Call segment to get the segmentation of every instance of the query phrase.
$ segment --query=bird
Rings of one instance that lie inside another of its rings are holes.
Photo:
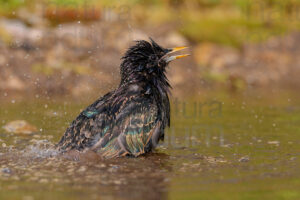
[[[171,86],[166,75],[166,68],[171,61],[188,56],[190,54],[174,55],[173,53],[188,47],[164,48],[156,43],[151,37],[149,41],[143,40],[139,40],[135,41],[134,45],[128,48],[121,60],[120,69],[120,74],[121,78],[119,86],[114,90],[106,94],[98,99],[79,114],[66,130],[64,134],[57,145],[58,151],[64,153],[73,150],[80,152],[92,151],[104,158],[131,157],[137,157],[153,151],[160,141],[164,139],[164,132],[166,128],[170,126],[170,104],[169,97]]]

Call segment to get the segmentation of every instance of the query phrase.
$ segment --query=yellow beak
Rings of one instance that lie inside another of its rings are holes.
[[[183,47],[177,47],[168,49],[171,51],[168,53],[173,53],[187,48],[189,47],[181,46]]]
[[[189,54],[184,54],[180,55],[175,55],[167,56],[166,55],[165,60],[167,63],[176,59],[182,58],[191,55]],[[184,46],[180,47],[178,47],[167,49],[170,51],[166,54],[168,55],[181,50],[188,48],[189,47],[185,47]]]

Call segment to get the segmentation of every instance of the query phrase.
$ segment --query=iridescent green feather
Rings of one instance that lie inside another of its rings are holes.
[[[98,113],[99,115],[99,112],[95,110],[93,111],[85,111],[84,110],[83,115],[89,118],[91,118],[97,115]]]
[[[154,130],[157,125],[156,121],[157,111],[156,107],[145,104],[146,105],[140,105],[134,109],[114,126],[119,127],[123,127],[123,131],[117,128],[115,131],[121,131],[118,136],[109,141],[107,144],[97,151],[104,157],[109,158],[126,154],[136,156],[146,153],[146,147],[149,143]]]

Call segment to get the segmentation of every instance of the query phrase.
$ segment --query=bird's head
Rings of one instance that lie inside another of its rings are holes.
[[[146,79],[165,78],[165,69],[168,64],[172,61],[176,59],[188,56],[188,54],[178,55],[173,55],[173,53],[186,48],[187,47],[164,48],[159,45],[150,38],[150,42],[143,40],[136,41],[135,45],[130,47],[122,58],[123,60],[121,67],[121,83],[130,81],[137,77]]]

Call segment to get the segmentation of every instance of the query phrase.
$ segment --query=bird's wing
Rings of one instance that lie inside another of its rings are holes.
[[[82,150],[89,147],[93,146],[104,134],[105,136],[107,129],[106,124],[108,124],[112,117],[108,113],[108,105],[107,103],[112,94],[108,92],[108,94],[99,99],[89,106],[83,111],[79,115],[71,124],[67,129],[57,146],[60,151],[67,151],[73,149]]]
[[[158,135],[160,131],[161,123],[158,119],[158,110],[156,105],[152,103],[148,100],[143,98],[137,99],[132,99],[127,103],[123,107],[116,117],[109,133],[102,138],[99,144],[94,146],[94,150],[98,152],[104,157],[108,158],[121,156],[128,155],[137,156],[145,153],[151,150],[152,146],[157,143]]]

